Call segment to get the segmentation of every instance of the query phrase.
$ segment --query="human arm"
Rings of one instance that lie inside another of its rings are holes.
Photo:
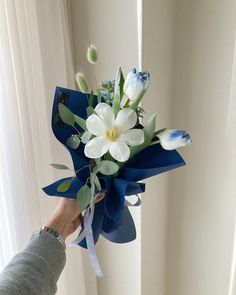
[[[38,294],[48,295],[55,294],[57,289],[57,281],[64,267],[66,259],[65,250],[62,244],[52,234],[45,232],[39,233],[39,231],[33,234],[26,248],[12,259],[0,275],[0,294],[7,295],[40,295]],[[64,239],[77,229],[81,221],[81,213],[75,200],[62,198],[59,202],[56,208],[45,223],[44,225],[57,231]]]

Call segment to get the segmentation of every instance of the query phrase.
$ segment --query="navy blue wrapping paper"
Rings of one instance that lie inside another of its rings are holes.
[[[145,184],[137,182],[153,176],[184,165],[184,161],[177,151],[168,151],[163,149],[159,143],[146,148],[130,160],[123,166],[115,177],[100,175],[100,179],[102,186],[102,191],[106,193],[104,199],[95,204],[95,210],[92,225],[94,240],[95,244],[101,234],[110,241],[117,243],[125,243],[136,239],[136,232],[133,220],[128,208],[125,203],[125,196],[127,196],[141,193],[145,191]],[[88,95],[82,93],[77,91],[59,87],[57,87],[55,93],[52,112],[52,129],[55,136],[65,147],[70,153],[75,171],[76,171],[88,164],[89,160],[84,154],[84,144],[80,144],[78,148],[74,150],[66,145],[66,141],[71,135],[76,133],[74,128],[66,124],[61,120],[58,109],[59,102],[64,104],[75,114],[85,119],[87,118],[86,109],[88,106]],[[77,191],[84,185],[86,180],[89,175],[89,169],[85,168],[76,173],[75,177],[64,178],[55,182],[50,185],[43,188],[43,191],[50,196],[61,196],[69,198],[76,198]],[[62,193],[57,191],[58,185],[66,180],[72,178],[72,184],[68,191]],[[79,243],[79,245],[86,248],[86,238]],[[79,126],[76,126],[78,130],[82,131]],[[95,96],[95,104],[97,103]]]

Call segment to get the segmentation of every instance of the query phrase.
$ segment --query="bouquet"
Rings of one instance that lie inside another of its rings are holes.
[[[81,73],[76,73],[76,80],[80,91],[72,90],[60,87],[56,87],[52,113],[52,129],[56,137],[70,153],[73,163],[73,169],[61,164],[51,164],[55,169],[72,170],[74,175],[59,180],[48,186],[43,188],[45,193],[52,196],[60,196],[77,199],[78,205],[83,214],[83,220],[78,238],[72,243],[87,249],[91,263],[98,277],[102,278],[103,274],[96,255],[95,246],[100,234],[108,240],[117,243],[128,243],[136,238],[135,225],[129,210],[128,206],[138,206],[142,203],[138,194],[145,192],[145,184],[140,181],[150,177],[184,165],[184,161],[176,149],[191,143],[191,138],[185,130],[167,129],[155,130],[156,123],[154,114],[142,125],[142,119],[145,112],[139,105],[149,85],[150,75],[147,71],[138,72],[134,67],[124,79],[124,76],[120,67],[114,80],[101,81],[95,91],[89,89],[85,76]],[[97,61],[97,52],[95,46],[89,46],[86,59],[92,64]],[[137,200],[134,204],[129,202],[125,197],[136,194]],[[104,192],[104,198],[99,197],[101,192]]]

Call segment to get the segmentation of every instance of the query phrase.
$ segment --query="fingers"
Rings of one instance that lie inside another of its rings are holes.
[[[72,221],[73,227],[71,234],[72,233],[80,226],[80,225],[82,221],[82,214],[81,214],[75,219],[74,219],[73,223]]]
[[[105,196],[105,193],[101,192],[103,193],[98,194],[95,199],[95,203],[97,203],[101,201]]]

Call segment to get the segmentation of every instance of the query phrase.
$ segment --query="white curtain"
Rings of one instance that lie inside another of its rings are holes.
[[[38,229],[54,207],[57,201],[53,198],[49,199],[41,192],[41,187],[51,182],[57,177],[64,176],[56,173],[50,168],[49,163],[70,160],[60,144],[56,142],[50,130],[51,105],[55,87],[57,85],[73,87],[72,53],[71,53],[66,2],[61,0],[20,0],[0,0],[0,271],[4,267],[14,254],[23,249],[34,230]],[[68,249],[68,262],[59,283],[59,289],[58,294],[85,294],[83,267],[80,250],[77,248],[73,250]]]
[[[94,69],[98,80],[110,78],[120,64],[126,73],[133,66],[150,70],[152,81],[143,105],[149,115],[156,111],[158,115],[158,128],[167,127],[187,128],[193,137],[193,146],[181,151],[188,163],[185,168],[148,180],[141,211],[135,209],[133,213],[137,226],[137,240],[126,245],[116,245],[100,239],[97,249],[103,269],[109,277],[97,281],[88,263],[86,253],[78,248],[67,248],[67,264],[60,279],[58,294],[103,295],[117,294],[204,295],[233,295],[236,289],[235,186],[236,145],[235,64],[236,57],[235,36],[236,31],[235,14],[235,0],[220,1],[166,0],[95,1],[90,0],[0,0],[0,271],[11,257],[25,246],[33,230],[39,228],[55,206],[57,200],[45,196],[41,191],[41,187],[64,175],[51,169],[48,164],[52,162],[71,163],[69,155],[56,140],[50,130],[51,107],[54,90],[56,85],[74,88],[74,68],[84,71],[87,77],[91,78],[91,67],[86,63],[84,52],[91,41],[98,47],[99,60]],[[71,26],[69,25],[67,2],[71,8]],[[73,36],[74,62],[72,56],[70,32]],[[139,17],[135,14],[138,6]]]

